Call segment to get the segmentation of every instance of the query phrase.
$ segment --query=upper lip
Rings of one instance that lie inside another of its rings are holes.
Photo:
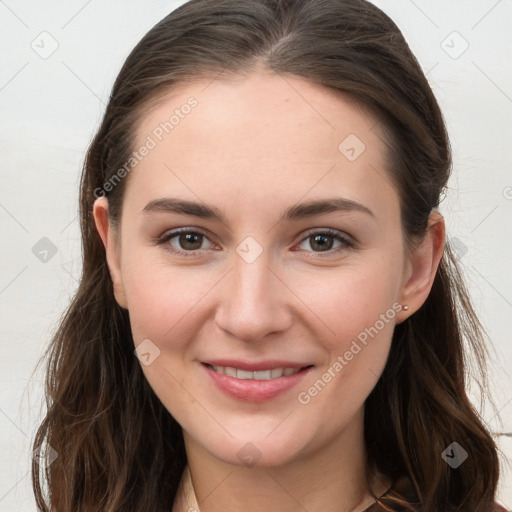
[[[274,360],[267,360],[255,362],[251,362],[232,359],[214,359],[201,362],[214,366],[232,367],[238,369],[249,371],[257,371],[280,368],[302,368],[307,366],[311,366],[311,363],[301,363],[297,362],[272,359]]]

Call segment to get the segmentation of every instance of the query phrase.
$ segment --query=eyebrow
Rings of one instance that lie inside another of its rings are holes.
[[[305,218],[337,211],[348,212],[357,212],[364,213],[376,219],[375,214],[367,207],[355,201],[343,198],[330,198],[322,200],[315,200],[295,205],[287,209],[281,216],[280,220],[298,220]],[[193,216],[206,219],[216,220],[226,224],[226,220],[224,214],[216,207],[192,201],[173,198],[161,198],[150,201],[140,213],[149,214],[157,212],[168,213],[174,213]]]

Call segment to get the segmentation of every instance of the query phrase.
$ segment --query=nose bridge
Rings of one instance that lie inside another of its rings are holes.
[[[287,297],[283,284],[274,273],[268,252],[257,248],[253,241],[249,240],[246,245],[243,241],[237,249],[237,253],[234,258],[234,265],[221,292],[220,304],[217,309],[216,320],[217,325],[234,336],[245,341],[262,339],[266,334],[286,329],[289,325],[290,314],[286,306]]]

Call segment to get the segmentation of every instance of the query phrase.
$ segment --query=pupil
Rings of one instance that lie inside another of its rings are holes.
[[[197,242],[198,238],[203,235],[186,233],[187,234],[182,234],[180,238],[180,243],[183,242],[185,243],[185,248],[193,249],[197,249],[199,247],[186,247],[186,244],[198,245],[200,248],[201,242]],[[194,241],[195,238],[195,243]]]
[[[329,250],[332,246],[332,240],[331,243],[326,243],[328,244],[322,243],[320,243],[319,248],[320,246],[320,250]],[[317,240],[324,240],[324,241],[329,237],[325,237],[324,235],[315,235],[314,238],[314,242],[315,244],[319,241]]]

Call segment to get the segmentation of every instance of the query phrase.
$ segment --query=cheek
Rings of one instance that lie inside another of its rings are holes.
[[[312,424],[311,428],[317,428],[319,420],[323,426],[318,433],[319,438],[326,439],[345,426],[363,406],[367,398],[377,383],[386,363],[391,344],[396,310],[391,307],[382,311],[369,312],[349,318],[345,321],[339,320],[336,326],[338,335],[329,338],[328,351],[328,362],[298,390],[297,400],[306,415],[304,420]]]
[[[384,368],[388,356],[396,318],[400,305],[396,302],[397,290],[398,269],[391,264],[391,260],[381,259],[363,268],[343,269],[337,274],[325,279],[317,279],[316,284],[305,301],[317,315],[317,323],[324,326],[321,330],[324,334],[319,338],[326,356],[320,372],[301,387],[303,394],[298,403],[311,405],[311,411],[318,408],[318,412],[329,418],[336,424],[359,408],[373,388]],[[304,287],[300,293],[308,293]],[[337,403],[341,407],[330,407]]]
[[[372,327],[379,320],[378,327],[384,337],[390,337],[398,306],[395,302],[397,296],[399,272],[397,268],[381,259],[364,265],[331,269],[323,275],[317,273],[310,278],[295,279],[294,292],[310,310],[309,316],[325,333],[324,338],[330,351],[342,351],[361,333],[363,339],[365,330]],[[387,313],[384,326],[379,319]]]
[[[123,280],[134,338],[136,342],[144,338],[148,338],[162,341],[170,337],[174,337],[173,333],[182,329],[188,322],[189,315],[194,315],[201,306],[201,302],[215,284],[211,274],[206,271],[202,271],[197,268],[173,268],[160,262],[154,262],[138,266],[127,264],[124,273]]]

